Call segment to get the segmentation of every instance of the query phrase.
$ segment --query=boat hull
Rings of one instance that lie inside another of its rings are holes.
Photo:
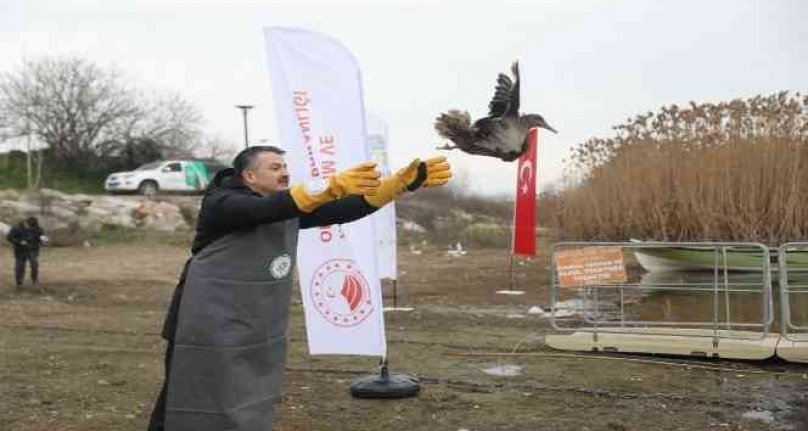
[[[688,247],[661,247],[659,248],[640,248],[633,250],[634,255],[640,265],[647,271],[696,271],[713,270],[715,265],[715,251],[711,249],[704,249]],[[728,271],[747,272],[759,272],[762,268],[762,253],[758,250],[743,250],[733,249],[726,252],[726,267]],[[808,252],[792,252],[787,255],[788,271],[808,271]],[[719,250],[718,257],[718,270],[723,270],[725,265],[724,256]],[[779,271],[779,267],[776,261],[772,261],[771,266],[772,271]],[[776,249],[770,253],[770,258],[777,259]]]

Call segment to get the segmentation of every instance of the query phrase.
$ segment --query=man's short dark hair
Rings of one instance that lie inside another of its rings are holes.
[[[236,178],[240,178],[243,172],[254,167],[257,155],[264,152],[271,152],[280,155],[285,154],[285,151],[275,146],[251,146],[241,151],[233,160],[233,168],[235,172]]]

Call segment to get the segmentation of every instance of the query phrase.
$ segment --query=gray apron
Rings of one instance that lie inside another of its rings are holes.
[[[233,233],[214,241],[194,256],[190,264],[179,310],[177,329],[167,394],[165,430],[170,431],[266,431],[272,428],[274,405],[278,400],[286,356],[290,298],[298,235],[298,219],[262,225],[248,231]]]

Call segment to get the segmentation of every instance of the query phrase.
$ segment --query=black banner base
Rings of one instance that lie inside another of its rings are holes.
[[[351,385],[351,395],[356,398],[375,399],[388,399],[407,398],[417,396],[421,389],[418,379],[411,376],[398,374],[390,375],[386,362],[382,367],[381,374],[368,376],[359,378],[353,381]]]

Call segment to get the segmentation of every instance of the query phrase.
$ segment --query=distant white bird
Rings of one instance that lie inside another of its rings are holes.
[[[454,257],[458,257],[463,256],[467,254],[466,250],[464,250],[462,244],[459,242],[454,245],[449,247],[447,251],[447,255]]]
[[[447,145],[436,148],[448,150],[458,149],[471,154],[494,157],[507,161],[514,161],[528,149],[527,135],[529,128],[540,127],[556,133],[556,130],[549,126],[542,116],[537,114],[519,115],[520,99],[520,79],[518,62],[514,62],[511,69],[514,75],[514,80],[504,74],[499,74],[494,96],[489,105],[489,116],[478,119],[473,125],[468,111],[451,110],[437,117],[434,126],[439,135],[452,141],[455,145]]]

